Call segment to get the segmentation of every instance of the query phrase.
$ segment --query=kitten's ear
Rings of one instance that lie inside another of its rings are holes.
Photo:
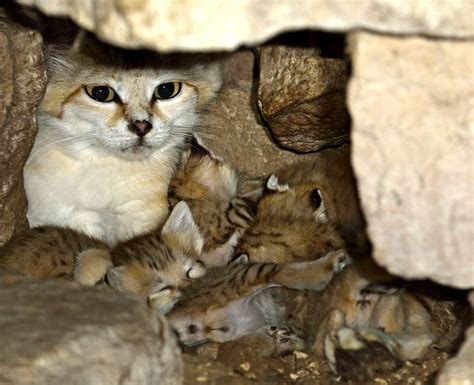
[[[241,255],[236,255],[235,257],[231,258],[233,259],[228,263],[234,265],[241,264],[245,264],[249,262],[249,258],[247,254],[239,254]]]
[[[290,189],[289,188],[288,184],[281,184],[278,179],[277,175],[272,174],[267,180],[266,184],[266,188],[271,191],[282,192],[288,191]]]
[[[311,206],[314,210],[314,216],[317,221],[322,222],[327,222],[328,220],[327,212],[323,196],[321,190],[317,189],[314,189],[310,194],[310,204]]]
[[[109,269],[106,274],[106,280],[109,286],[119,291],[123,291],[124,289],[124,285],[126,274],[126,266],[120,266]]]
[[[180,201],[173,209],[163,227],[162,232],[162,236],[166,238],[172,238],[179,242],[180,246],[190,250],[194,250],[197,254],[201,254],[204,244],[204,240],[199,229],[194,220],[190,209],[186,202]]]

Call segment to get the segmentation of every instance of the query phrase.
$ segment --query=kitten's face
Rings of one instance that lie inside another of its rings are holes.
[[[153,232],[147,235],[141,236],[118,245],[112,251],[113,262],[117,265],[107,272],[107,281],[110,286],[118,290],[136,294],[146,299],[151,307],[163,313],[167,313],[181,296],[181,291],[194,279],[202,276],[207,271],[198,258],[202,252],[204,241],[186,203],[182,201],[176,204],[158,236]]]
[[[156,309],[163,314],[167,313],[181,297],[182,291],[190,283],[192,279],[202,276],[205,272],[204,266],[199,262],[180,254],[174,253],[173,260],[166,264],[166,266],[158,266],[151,263],[145,263],[139,260],[130,260],[124,265],[111,269],[107,274],[107,280],[109,285],[120,291],[136,294],[147,300],[151,308]]]
[[[217,65],[173,65],[172,60],[161,64],[158,56],[148,56],[141,64],[134,55],[130,60],[133,64],[127,63],[127,54],[122,51],[107,50],[97,55],[111,55],[96,61],[94,57],[77,52],[56,56],[51,59],[51,71],[50,82],[40,110],[40,119],[46,119],[60,129],[65,138],[77,138],[67,142],[76,148],[93,147],[128,159],[145,159],[157,150],[180,145],[197,123],[200,110],[221,85]],[[117,64],[113,55],[119,55],[121,64]]]

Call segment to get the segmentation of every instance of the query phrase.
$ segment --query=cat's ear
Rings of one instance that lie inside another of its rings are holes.
[[[119,291],[123,291],[124,289],[124,284],[126,276],[126,266],[117,266],[119,267],[114,267],[108,270],[106,274],[106,280],[109,286]]]
[[[173,209],[163,227],[162,232],[162,236],[166,239],[172,239],[179,243],[179,247],[190,250],[194,250],[197,254],[201,254],[204,244],[204,240],[199,229],[194,220],[190,209],[186,202],[180,201]]]
[[[249,258],[247,254],[242,254],[234,256],[229,263],[230,264],[234,265],[241,264],[245,264],[249,262]]]
[[[321,190],[317,189],[315,189],[311,191],[309,198],[311,207],[313,208],[314,212],[314,216],[317,221],[322,222],[326,222],[328,221],[328,217],[324,199]]]
[[[75,54],[81,54],[91,58],[101,58],[104,54],[104,50],[107,51],[107,47],[90,33],[84,30],[80,30],[77,35],[70,49],[70,53]]]
[[[276,175],[272,174],[267,180],[266,184],[266,188],[271,191],[282,192],[288,191],[290,189],[289,188],[288,184],[282,184],[280,183],[278,178]]]

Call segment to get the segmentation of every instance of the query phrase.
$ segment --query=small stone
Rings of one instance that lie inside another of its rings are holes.
[[[298,374],[294,373],[290,373],[289,376],[292,380],[296,380],[300,378],[300,376]]]
[[[251,364],[249,362],[245,362],[239,365],[239,367],[243,370],[247,372],[251,369]]]
[[[308,358],[308,354],[304,352],[300,351],[296,351],[298,350],[294,351],[294,354],[295,358],[300,359],[304,359]]]
[[[196,381],[200,382],[201,383],[207,382],[208,380],[209,379],[205,376],[201,375],[201,376],[196,377]]]
[[[388,385],[388,382],[385,380],[381,378],[375,378],[374,381],[375,382],[378,384],[383,385]]]

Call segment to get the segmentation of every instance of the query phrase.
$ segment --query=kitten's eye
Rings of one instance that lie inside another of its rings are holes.
[[[163,292],[168,290],[172,290],[174,288],[170,285],[166,285],[168,286],[165,286],[158,291],[159,292],[163,293]]]
[[[85,86],[86,94],[87,92],[88,96],[95,100],[99,102],[111,102],[115,100],[116,94],[114,90],[110,87],[106,86],[99,86],[87,85],[89,86]]]
[[[181,90],[182,86],[182,82],[166,82],[168,83],[163,83],[159,85],[155,88],[154,94],[154,98],[163,100],[164,99],[169,99],[173,98],[178,95]]]

